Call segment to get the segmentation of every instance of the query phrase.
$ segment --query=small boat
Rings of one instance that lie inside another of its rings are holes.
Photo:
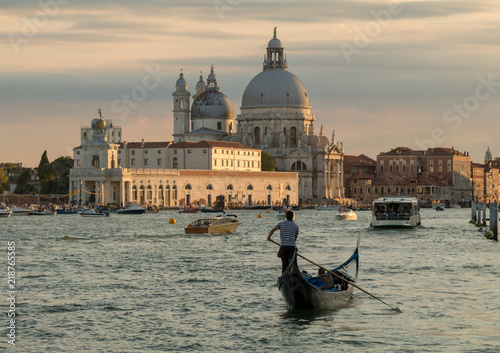
[[[436,205],[435,208],[436,211],[444,211],[444,206],[442,205]]]
[[[45,210],[41,209],[43,210],[37,209],[39,210],[31,210],[28,215],[42,216],[49,215],[56,215],[57,213],[57,211]]]
[[[32,212],[28,209],[22,208],[18,208],[16,207],[11,209],[12,213],[12,216],[25,216],[30,214],[28,213]]]
[[[146,208],[145,213],[149,214],[150,213],[157,213],[160,211],[156,208]]]
[[[77,210],[63,209],[57,209],[57,214],[60,215],[76,214],[78,213]]]
[[[324,205],[322,206],[315,206],[314,208],[315,210],[324,211],[337,211],[339,210],[339,206],[338,205],[334,205],[328,206]]]
[[[241,222],[236,215],[229,215],[225,216],[221,215],[221,216],[210,218],[203,218],[189,224],[185,229],[185,234],[216,234],[231,233],[236,231],[241,223]]]
[[[198,213],[199,211],[199,209],[198,208],[194,208],[188,207],[189,208],[185,208],[179,211],[179,213]]]
[[[115,212],[118,214],[144,214],[146,211],[146,209],[142,207],[138,206],[134,204],[132,204],[128,206],[128,207],[120,209]]]
[[[78,213],[81,215],[79,216],[88,217],[109,217],[110,214],[109,211],[100,211],[102,212],[97,211],[94,209],[88,209]]]
[[[336,218],[340,220],[358,220],[357,215],[353,210],[348,208],[344,209],[345,208],[339,208],[339,210],[336,214]]]
[[[201,212],[206,213],[219,213],[223,212],[223,209],[214,209],[210,207],[204,207],[198,210]]]
[[[419,211],[418,199],[414,197],[398,196],[394,196],[392,197],[385,197],[376,199],[373,203],[372,214],[372,221],[370,226],[375,227],[416,227],[421,225],[421,219]]]
[[[0,217],[7,218],[11,217],[12,215],[12,211],[5,209],[0,209]]]
[[[334,309],[345,305],[352,295],[354,288],[355,287],[339,278],[328,273],[316,276],[312,276],[306,273],[301,273],[297,263],[297,252],[295,252],[291,262],[281,277],[278,278],[278,288],[285,300],[289,309]],[[352,256],[344,263],[334,268],[330,271],[354,284],[355,284],[358,276],[359,256],[357,247]]]

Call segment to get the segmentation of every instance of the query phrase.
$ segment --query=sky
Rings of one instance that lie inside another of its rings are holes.
[[[231,100],[236,115],[240,113],[242,95],[249,81],[261,71],[266,48],[275,28],[287,54],[288,69],[302,81],[309,94],[312,112],[316,116],[315,133],[323,124],[326,137],[330,137],[334,129],[336,139],[343,142],[345,154],[353,155],[364,154],[375,159],[378,154],[400,146],[418,149],[441,146],[469,153],[475,163],[482,163],[488,145],[494,157],[500,156],[499,132],[500,96],[500,5],[497,0],[370,1],[348,0],[303,1],[237,0],[147,0],[139,1],[75,0],[3,1],[0,10],[0,162],[20,162],[29,167],[37,166],[44,150],[51,161],[61,156],[72,156],[72,149],[80,144],[80,127],[89,125],[101,108],[103,117],[122,127],[123,141],[172,141],[172,93],[181,68],[192,94],[201,71],[206,78],[213,64],[220,88]]]

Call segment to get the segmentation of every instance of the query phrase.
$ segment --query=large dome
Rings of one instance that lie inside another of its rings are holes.
[[[285,106],[310,108],[309,98],[306,90],[301,81],[294,74],[282,69],[277,69],[273,70],[266,70],[260,73],[252,79],[246,88],[243,95],[241,108],[250,108],[266,106]]]
[[[218,91],[206,91],[197,96],[193,102],[191,110],[191,118],[234,118],[233,107],[230,101],[227,96],[222,93]]]

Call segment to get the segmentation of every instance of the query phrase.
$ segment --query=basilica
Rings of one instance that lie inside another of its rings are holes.
[[[132,202],[153,204],[161,206],[174,206],[193,203],[211,205],[215,197],[222,196],[230,203],[245,205],[299,204],[307,200],[320,198],[339,199],[344,197],[343,178],[343,145],[335,140],[334,132],[330,141],[324,134],[322,125],[318,135],[314,130],[315,117],[311,110],[308,93],[300,80],[289,71],[282,43],[276,36],[276,28],[273,38],[269,41],[262,72],[256,75],[247,86],[243,94],[240,113],[235,120],[232,103],[220,89],[213,65],[205,83],[202,75],[195,87],[196,92],[192,97],[182,71],[176,83],[173,95],[173,140],[162,142],[126,142],[123,138],[121,128],[114,125],[111,119],[104,120],[99,110],[99,117],[93,120],[90,127],[81,127],[81,145],[74,148],[74,166],[70,173],[70,192],[73,202],[125,203]],[[276,172],[261,172],[261,151],[274,156],[278,168]]]

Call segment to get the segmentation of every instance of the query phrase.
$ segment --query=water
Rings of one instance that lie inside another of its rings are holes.
[[[6,253],[8,241],[15,241],[17,260],[16,344],[21,352],[330,352],[498,352],[500,348],[500,292],[497,287],[500,276],[500,245],[487,239],[469,222],[470,209],[448,209],[444,212],[423,209],[421,228],[409,230],[373,230],[368,227],[371,213],[358,211],[359,221],[340,221],[333,219],[333,212],[309,210],[298,211],[296,220],[302,230],[298,240],[299,253],[320,264],[331,266],[345,261],[355,248],[357,237],[361,234],[359,286],[401,310],[401,314],[356,289],[348,306],[339,310],[289,311],[275,284],[282,265],[276,255],[277,246],[265,240],[270,229],[278,222],[275,211],[258,218],[259,211],[234,211],[243,221],[237,234],[218,236],[186,236],[182,228],[201,216],[170,211],[156,214],[120,216],[96,219],[70,215],[0,219],[0,239]],[[0,350],[9,346],[6,335],[8,302],[3,300]],[[2,290],[6,298],[7,258],[2,255],[4,272]],[[314,266],[301,261],[300,268],[315,273]],[[167,223],[173,216],[177,224]]]

